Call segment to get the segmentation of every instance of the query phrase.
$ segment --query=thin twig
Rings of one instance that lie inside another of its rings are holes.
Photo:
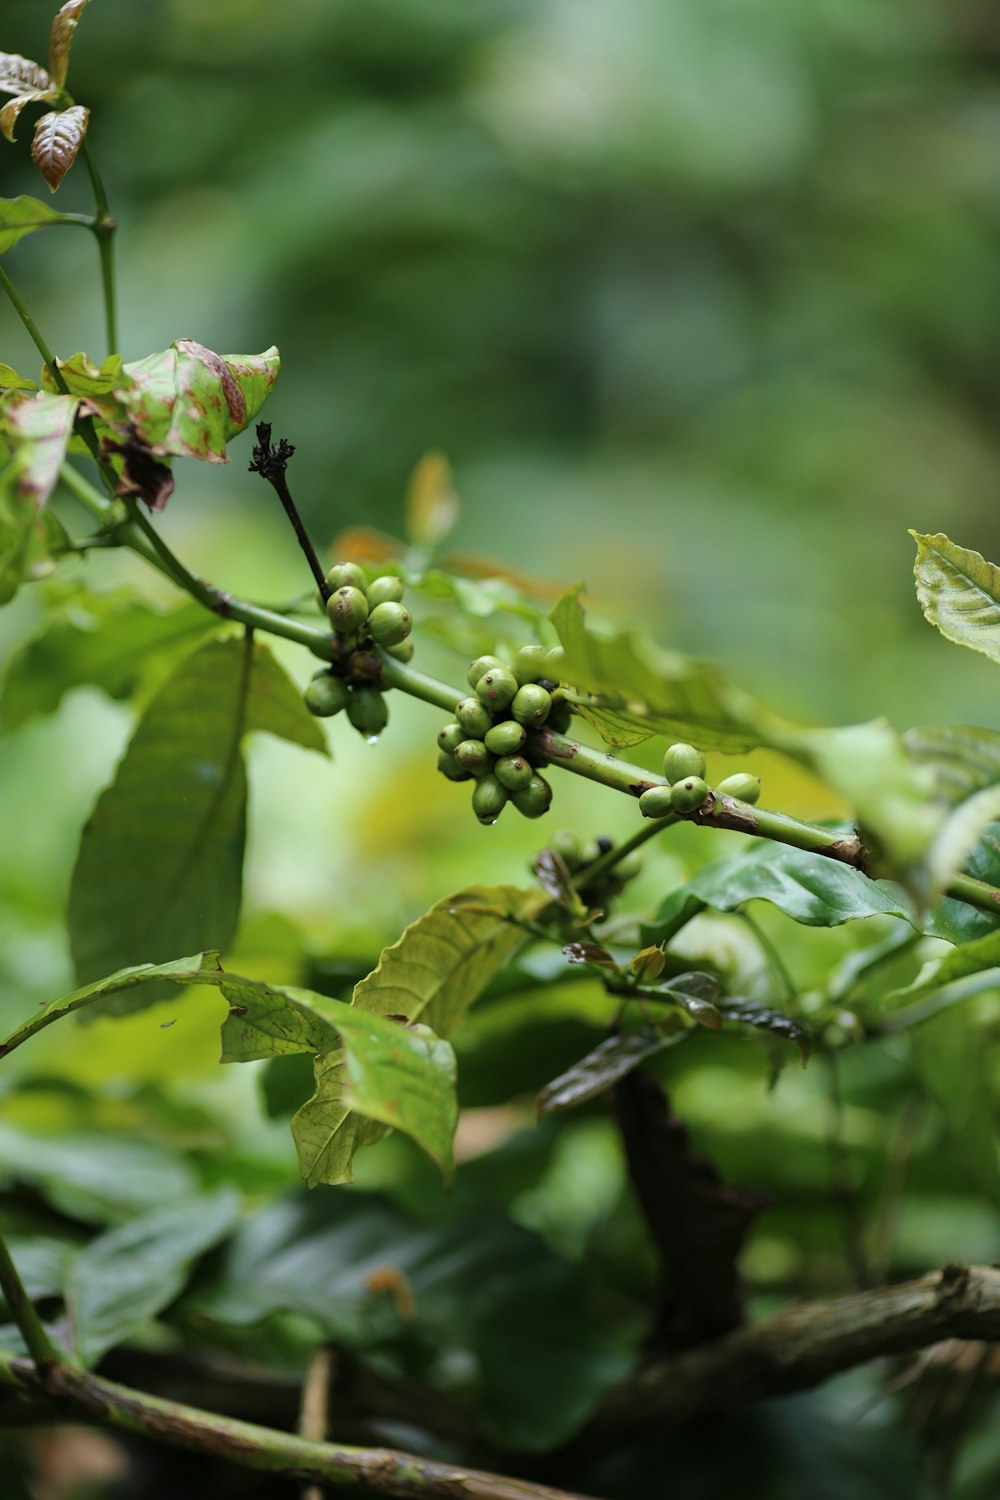
[[[24,1340],[36,1368],[43,1379],[48,1379],[48,1373],[59,1361],[60,1356],[51,1342],[28,1296],[4,1239],[0,1235],[0,1284],[8,1309]]]
[[[331,596],[332,590],[326,580],[325,573],[306,530],[287,484],[286,473],[287,465],[295,450],[294,446],[281,437],[275,446],[271,442],[271,423],[258,423],[256,430],[258,444],[253,450],[249,471],[259,474],[271,484],[278,496],[293,527],[301,549],[308,562],[324,602]]]
[[[317,1347],[310,1361],[303,1386],[298,1428],[300,1436],[314,1442],[322,1442],[327,1437],[329,1397],[335,1359],[334,1347],[327,1343]],[[301,1500],[323,1500],[323,1491],[318,1487],[310,1484],[303,1488]]]
[[[864,1245],[863,1222],[859,1207],[857,1187],[846,1143],[844,1127],[844,1106],[837,1055],[831,1051],[823,1056],[827,1080],[830,1117],[827,1141],[830,1158],[833,1190],[841,1210],[845,1250],[853,1281],[857,1288],[864,1289],[872,1284]]]

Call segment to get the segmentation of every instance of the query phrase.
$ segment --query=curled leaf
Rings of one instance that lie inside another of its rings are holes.
[[[537,1096],[537,1114],[543,1115],[578,1106],[605,1092],[648,1058],[661,1050],[682,1040],[690,1033],[686,1030],[678,1030],[668,1026],[615,1035],[602,1042],[572,1067],[544,1087]]]
[[[13,143],[15,139],[14,130],[19,116],[24,107],[30,103],[46,101],[53,97],[49,91],[33,91],[24,94],[20,94],[9,100],[0,110],[0,131],[7,140]]]
[[[52,80],[47,72],[36,63],[18,54],[0,52],[0,92],[16,95],[37,92],[47,92],[52,90]]]
[[[50,30],[48,61],[50,75],[56,87],[62,88],[67,74],[72,37],[82,12],[89,0],[67,0],[54,17]]]
[[[585,909],[579,895],[575,889],[567,866],[559,853],[555,849],[545,848],[538,852],[533,862],[532,868],[542,888],[560,907],[579,918],[585,915]]]
[[[85,136],[89,119],[89,109],[74,105],[68,109],[43,115],[36,123],[32,151],[34,161],[53,193],[73,163]]]
[[[720,1006],[723,1020],[737,1022],[768,1031],[798,1046],[804,1067],[808,1061],[811,1050],[811,1039],[808,1030],[802,1025],[785,1014],[751,1000],[732,998],[721,1002]]]

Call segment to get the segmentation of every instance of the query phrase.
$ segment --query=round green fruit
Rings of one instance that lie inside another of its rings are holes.
[[[508,800],[508,792],[494,775],[488,774],[477,781],[473,794],[472,803],[474,812],[481,823],[488,824],[494,823]]]
[[[304,698],[306,706],[311,713],[319,717],[333,716],[342,710],[347,704],[349,693],[347,686],[343,679],[326,672],[316,674],[305,689]]]
[[[368,604],[365,594],[355,586],[346,585],[337,589],[331,596],[327,603],[327,612],[334,629],[339,633],[346,635],[354,634],[368,617]]]
[[[470,664],[467,675],[467,681],[474,690],[482,676],[492,669],[506,669],[506,664],[494,655],[484,655],[477,658]]]
[[[382,693],[373,686],[362,685],[353,687],[350,691],[347,704],[347,713],[352,726],[369,741],[374,740],[384,729],[388,721],[388,708]]]
[[[489,669],[479,680],[476,685],[476,693],[482,703],[492,711],[502,711],[510,705],[518,691],[518,683],[512,672],[502,666]]]
[[[702,805],[709,794],[709,788],[701,776],[690,775],[675,783],[671,789],[671,804],[674,811],[682,813],[694,811]]]
[[[460,766],[472,776],[483,776],[492,771],[493,757],[480,739],[465,739],[458,744],[452,753]]]
[[[573,831],[565,829],[556,831],[550,842],[550,847],[560,855],[567,867],[571,872],[579,865],[581,852],[579,839]]]
[[[456,782],[471,780],[470,774],[459,765],[452,754],[443,751],[438,754],[437,769],[449,780]]]
[[[681,781],[689,777],[704,777],[706,766],[705,756],[693,746],[682,741],[669,746],[664,756],[664,776],[672,783]]]
[[[458,722],[452,722],[443,726],[439,731],[437,737],[438,748],[452,754],[459,744],[469,737]]]
[[[544,673],[538,674],[547,676],[557,682],[561,682],[565,663],[565,650],[561,647],[554,647],[545,654]]]
[[[493,724],[492,716],[478,698],[470,696],[461,700],[456,706],[455,718],[466,733],[466,737],[482,739]]]
[[[412,618],[408,610],[398,603],[386,601],[377,605],[368,616],[368,626],[372,636],[378,644],[387,647],[399,644],[408,637],[412,629]]]
[[[516,808],[526,817],[535,818],[542,816],[548,810],[552,800],[552,788],[539,774],[535,773],[523,789],[513,793],[512,800]]]
[[[715,790],[719,793],[742,801],[749,804],[755,804],[759,799],[761,791],[760,778],[749,773],[736,773],[721,781]]]
[[[572,720],[572,712],[570,706],[566,700],[561,696],[552,700],[552,706],[547,720],[546,727],[560,734],[565,734],[571,726]]]
[[[518,682],[522,685],[535,682],[538,677],[545,675],[547,654],[546,648],[537,643],[521,647],[515,655],[513,670]]]
[[[656,819],[670,815],[674,810],[671,793],[672,789],[668,786],[653,786],[642,793],[639,799],[639,808],[642,815],[647,818]]]
[[[345,586],[350,586],[364,592],[366,583],[364,570],[358,565],[352,562],[338,562],[326,573],[326,582],[332,591],[336,591]]]
[[[370,608],[374,609],[383,603],[398,603],[402,600],[404,593],[404,586],[401,579],[393,575],[383,575],[373,580],[365,589]]]
[[[412,638],[408,638],[392,646],[386,648],[389,655],[399,660],[407,663],[412,660],[414,654],[415,648]]]
[[[530,728],[540,727],[548,719],[552,706],[552,700],[550,694],[540,686],[528,683],[520,687],[511,704],[510,710],[513,718],[520,723]]]
[[[491,727],[486,733],[484,738],[487,749],[497,755],[513,754],[522,748],[527,737],[525,728],[520,724],[512,720],[507,720]]]
[[[638,851],[634,851],[619,860],[613,867],[613,874],[623,885],[640,874],[642,867],[642,859]]]
[[[525,789],[532,779],[533,771],[529,762],[522,756],[516,753],[504,755],[498,758],[493,768],[493,774],[509,792],[516,792]]]

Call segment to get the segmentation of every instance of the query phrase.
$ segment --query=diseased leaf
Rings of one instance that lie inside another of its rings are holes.
[[[77,400],[72,395],[16,392],[5,398],[0,407],[0,434],[10,450],[13,491],[38,510],[45,504],[56,483],[67,452],[77,408]]]
[[[58,88],[62,88],[66,78],[73,34],[88,0],[68,0],[57,13],[51,23],[48,54],[49,72],[53,81]]]
[[[691,1033],[679,1023],[667,1023],[661,1028],[649,1028],[608,1037],[576,1064],[543,1088],[537,1096],[537,1111],[540,1116],[575,1107],[603,1094],[641,1063],[665,1048],[683,1041]]]
[[[719,1002],[722,1022],[736,1022],[769,1032],[793,1043],[799,1048],[803,1066],[807,1065],[811,1049],[811,1039],[807,1028],[787,1015],[757,1002],[745,999],[728,997]]]
[[[103,394],[113,391],[123,379],[123,362],[120,354],[111,354],[98,366],[85,353],[80,352],[66,359],[56,358],[55,363],[69,392],[75,396],[86,397]],[[45,367],[42,374],[43,387],[51,390],[55,388],[50,371]]]
[[[239,911],[245,830],[246,780],[241,749],[252,675],[252,654],[244,641],[212,641],[184,660],[151,701],[119,765],[113,783],[101,795],[83,833],[70,891],[69,926],[77,978],[83,983],[135,962],[164,961],[175,953],[227,946],[235,931]],[[131,1007],[132,996],[107,1005],[114,1014]],[[156,997],[152,986],[138,998],[143,1005]]]
[[[925,616],[948,640],[982,653],[1000,663],[1000,571],[978,552],[958,546],[943,533],[925,535],[910,530],[918,548],[914,568],[917,596]]]
[[[70,1264],[65,1287],[72,1351],[86,1367],[93,1366],[110,1350],[144,1329],[183,1289],[191,1263],[222,1240],[239,1220],[239,1198],[230,1188],[211,1195],[198,1196],[130,1221],[97,1237],[74,1256]]]
[[[45,114],[36,122],[32,146],[32,158],[51,190],[55,191],[72,165],[83,141],[89,121],[89,111],[86,107],[75,105],[67,109]]]
[[[255,645],[252,676],[246,721],[246,731],[265,731],[288,741],[329,756],[329,746],[318,721],[306,708],[302,692],[291,680],[266,645],[258,641]]]
[[[425,455],[417,464],[410,478],[406,500],[406,533],[412,543],[420,548],[433,548],[450,533],[458,519],[459,503],[453,487],[451,468],[443,454],[432,452]]]
[[[65,1016],[87,1008],[115,994],[149,984],[158,985],[161,989],[165,980],[177,985],[205,982],[204,976],[219,971],[219,954],[212,951],[158,965],[142,964],[124,969],[64,996],[50,1001],[14,1030],[0,1045],[0,1057],[7,1055],[37,1033]]]
[[[33,61],[14,53],[0,52],[0,92],[16,95],[38,91],[51,91],[52,81],[45,69]]]
[[[755,898],[770,902],[796,921],[811,926],[832,926],[877,915],[893,915],[914,923],[914,913],[903,892],[887,881],[873,881],[853,867],[814,853],[761,841],[735,857],[716,861],[696,873],[686,889],[695,897],[717,910],[732,911]]]
[[[164,659],[188,650],[219,628],[219,620],[194,601],[168,613],[157,611],[127,595],[83,592],[70,596],[63,611],[51,618],[44,630],[13,656],[3,685],[0,709],[5,730],[12,731],[37,716],[54,713],[66,693],[85,685],[96,686],[114,699],[127,699]]]

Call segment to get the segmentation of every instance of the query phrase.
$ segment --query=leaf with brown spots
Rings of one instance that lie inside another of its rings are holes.
[[[72,165],[85,136],[89,119],[89,109],[74,105],[68,109],[43,115],[36,123],[31,156],[51,190],[55,191]]]
[[[67,0],[54,17],[50,30],[48,62],[51,79],[58,89],[63,87],[68,69],[70,50],[74,31],[88,0]]]

